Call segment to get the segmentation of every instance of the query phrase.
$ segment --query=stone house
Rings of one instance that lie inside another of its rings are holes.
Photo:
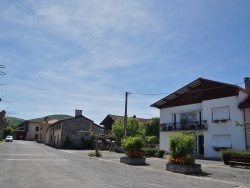
[[[101,134],[104,132],[103,131],[102,127],[96,124],[91,120],[82,115],[82,111],[80,110],[76,110],[76,112],[75,117],[58,121],[48,126],[47,130],[46,131],[46,137],[45,144],[57,148],[73,148],[77,149],[84,148],[84,144],[91,139],[91,135],[90,132],[97,134]]]

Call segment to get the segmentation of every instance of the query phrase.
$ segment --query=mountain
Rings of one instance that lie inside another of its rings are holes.
[[[11,126],[19,125],[20,124],[24,122],[25,121],[27,120],[25,120],[20,118],[12,117],[6,117],[6,118]],[[73,116],[60,114],[53,114],[55,115],[51,115],[47,116],[49,117],[49,120],[54,119],[60,120],[70,118],[74,117]],[[44,119],[44,117],[40,117],[42,118],[37,118],[40,119]]]
[[[57,114],[53,114],[55,115],[51,115],[47,116],[49,117],[49,120],[54,119],[60,120],[65,119],[71,118],[74,116],[67,115]],[[43,118],[44,118],[44,117],[43,116]]]
[[[18,125],[25,121],[24,119],[13,117],[6,117],[6,118],[9,123],[9,125],[13,126]]]

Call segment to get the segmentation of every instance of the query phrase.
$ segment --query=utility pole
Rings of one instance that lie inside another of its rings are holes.
[[[125,109],[124,122],[124,138],[126,138],[126,134],[127,120],[127,104],[128,94],[130,93],[126,92],[125,95]]]

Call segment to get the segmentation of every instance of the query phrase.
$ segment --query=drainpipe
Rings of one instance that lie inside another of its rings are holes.
[[[247,150],[247,129],[245,128],[244,127],[245,131],[244,129],[245,135],[245,150]],[[243,121],[246,122],[245,111],[244,107],[242,110],[243,110]]]

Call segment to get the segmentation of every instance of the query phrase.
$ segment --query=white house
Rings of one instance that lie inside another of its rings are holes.
[[[250,133],[249,129],[235,125],[235,121],[242,123],[250,119],[250,78],[245,78],[246,90],[236,85],[227,84],[202,78],[199,78],[171,94],[151,105],[153,107],[160,109],[160,121],[161,125],[160,130],[160,148],[169,151],[169,138],[173,135],[180,133],[193,133],[196,139],[196,148],[194,152],[196,155],[200,155],[206,158],[217,157],[215,158],[221,157],[220,149],[225,148],[231,148],[239,150],[243,150],[250,149]]]

